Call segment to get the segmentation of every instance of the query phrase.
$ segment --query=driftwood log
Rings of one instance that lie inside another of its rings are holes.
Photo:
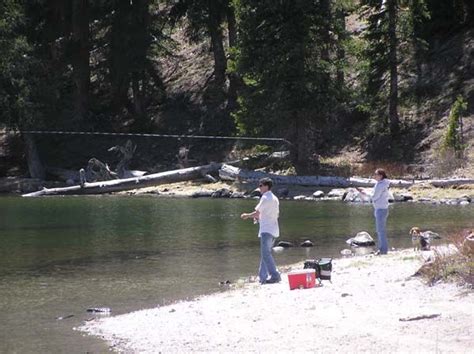
[[[260,178],[269,177],[277,184],[311,186],[344,187],[342,188],[353,187],[371,187],[375,185],[375,180],[366,178],[354,177],[347,178],[343,177],[323,176],[284,176],[250,170],[243,169],[229,165],[223,164],[219,172],[219,177],[223,180],[232,181],[251,182],[256,183]],[[430,184],[435,187],[447,187],[457,185],[470,184],[474,184],[474,179],[460,178],[452,179],[413,180],[390,179],[391,187],[407,188],[417,184]]]
[[[201,178],[207,174],[218,171],[222,164],[212,163],[212,164],[201,166],[169,171],[147,175],[139,177],[87,183],[68,187],[45,189],[35,192],[22,195],[25,197],[32,197],[52,195],[69,195],[92,194],[101,194],[134,189],[158,185],[167,183],[171,183]]]

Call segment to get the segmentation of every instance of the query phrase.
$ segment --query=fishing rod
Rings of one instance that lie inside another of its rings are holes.
[[[293,145],[289,141],[283,138],[257,137],[236,136],[236,137],[229,136],[209,135],[196,135],[174,134],[165,134],[143,133],[126,133],[104,132],[91,132],[73,131],[29,130],[20,130],[19,133],[26,134],[35,134],[42,135],[40,134],[61,135],[87,135],[110,136],[142,137],[172,138],[185,139],[205,139],[228,140],[258,141],[279,141],[289,145]],[[6,132],[2,132],[1,134],[6,134]]]

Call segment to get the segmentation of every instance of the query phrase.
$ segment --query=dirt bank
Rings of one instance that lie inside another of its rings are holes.
[[[98,320],[87,323],[80,330],[102,337],[117,351],[148,353],[205,351],[222,352],[279,352],[283,351],[312,352],[435,352],[465,353],[472,352],[473,342],[474,304],[472,291],[449,284],[439,284],[429,288],[418,277],[410,277],[419,267],[422,262],[421,256],[409,250],[391,253],[387,256],[368,256],[334,260],[333,283],[325,281],[321,288],[289,291],[286,274],[282,283],[262,286],[255,283],[239,283],[226,292],[201,297],[195,300]],[[440,314],[436,318],[411,321],[399,320],[418,316]]]

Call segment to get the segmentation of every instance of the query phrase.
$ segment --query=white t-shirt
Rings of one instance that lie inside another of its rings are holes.
[[[279,227],[278,223],[279,211],[279,199],[270,191],[266,191],[262,196],[258,204],[254,209],[260,212],[259,223],[259,238],[262,233],[269,233],[275,237],[279,237]]]

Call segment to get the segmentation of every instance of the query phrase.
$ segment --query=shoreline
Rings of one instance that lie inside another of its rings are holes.
[[[377,352],[412,351],[433,352],[437,351],[458,353],[467,352],[474,344],[473,327],[473,291],[450,283],[442,283],[429,288],[420,278],[412,276],[424,261],[421,255],[410,250],[393,251],[386,256],[363,256],[333,259],[333,282],[323,281],[323,287],[290,291],[286,274],[289,270],[302,268],[302,263],[279,268],[283,270],[281,283],[261,286],[257,283],[238,282],[226,291],[198,297],[193,300],[179,302],[169,305],[91,321],[76,329],[107,341],[113,351],[149,353],[154,352],[225,351],[256,352],[294,351],[312,352],[325,351]],[[437,318],[407,321],[401,319],[440,314]]]
[[[189,198],[209,198],[256,199],[258,195],[253,194],[255,185],[247,183],[226,183],[220,182],[208,184],[193,181],[189,181],[144,188],[115,193],[115,195],[126,195],[130,196],[145,195],[151,195],[156,197]],[[416,203],[442,205],[467,205],[474,204],[474,185],[467,185],[455,188],[444,188],[424,186],[410,189],[393,187],[390,189],[393,196],[391,203]],[[313,202],[338,201],[355,204],[371,204],[365,200],[355,188],[310,187],[306,186],[284,185],[275,185],[273,189],[280,200],[287,200]],[[361,188],[369,193],[373,188]]]

